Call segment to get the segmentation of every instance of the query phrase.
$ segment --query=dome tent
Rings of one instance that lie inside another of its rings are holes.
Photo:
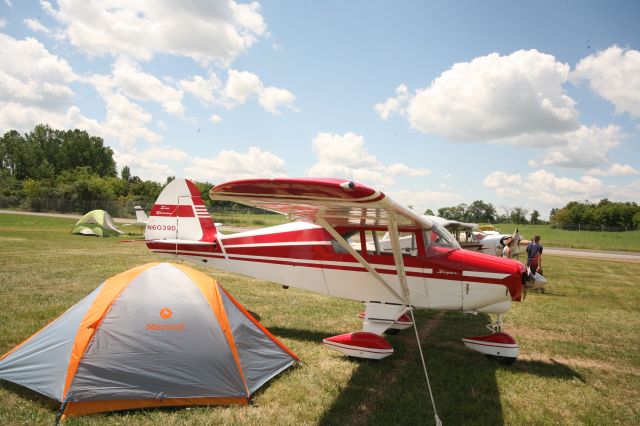
[[[71,232],[72,234],[100,236],[101,237],[117,236],[124,233],[122,231],[118,230],[114,222],[109,213],[103,210],[93,210],[84,215],[75,225],[75,226]]]
[[[136,408],[172,406],[247,404],[255,391],[270,379],[295,363],[299,359],[259,323],[212,278],[187,266],[167,263],[149,263],[121,273],[108,279],[90,294],[48,325],[0,358],[0,379],[10,381],[62,402],[61,417]]]

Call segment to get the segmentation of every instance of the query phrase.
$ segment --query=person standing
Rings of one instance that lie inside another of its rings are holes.
[[[530,270],[531,274],[540,273],[542,272],[542,257],[543,247],[540,241],[540,235],[535,235],[532,241],[528,244],[526,249],[527,253],[527,266]]]
[[[536,272],[543,276],[542,263],[542,257],[543,247],[540,241],[540,235],[535,235],[532,240],[526,247],[527,257],[527,267],[529,270],[530,276],[534,276]]]
[[[502,252],[502,257],[505,258],[511,258],[512,256],[512,251],[511,247],[513,243],[513,238],[510,237],[505,240],[505,245]]]

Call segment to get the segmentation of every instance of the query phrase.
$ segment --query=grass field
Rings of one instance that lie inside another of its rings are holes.
[[[507,329],[519,342],[522,355],[512,367],[505,367],[463,347],[460,337],[485,333],[486,316],[468,316],[451,312],[416,312],[416,317],[439,413],[445,425],[640,424],[640,287],[638,283],[640,264],[575,259],[547,256],[544,271],[550,282],[547,294],[530,294],[524,303],[516,304],[505,320]],[[433,415],[413,334],[405,332],[387,337],[397,352],[381,362],[351,360],[321,346],[321,338],[361,328],[356,316],[361,304],[295,290],[214,270],[206,270],[305,362],[276,378],[256,394],[254,407],[202,407],[186,409],[156,409],[104,414],[69,419],[67,425],[175,424],[286,425],[402,425],[433,424]],[[9,215],[0,215],[0,354],[12,348],[89,293],[107,277],[143,263],[160,260],[141,244],[69,235],[73,220]],[[10,383],[0,382],[0,425],[52,424],[59,404]]]
[[[640,251],[640,230],[620,232],[580,231],[557,229],[550,225],[527,225],[505,224],[497,224],[496,227],[502,232],[508,234],[513,233],[516,228],[518,228],[523,239],[529,239],[534,235],[540,235],[543,246],[570,248],[601,250],[626,251]]]

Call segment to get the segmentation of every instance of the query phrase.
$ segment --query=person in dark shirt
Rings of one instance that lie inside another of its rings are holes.
[[[542,265],[542,257],[543,247],[540,243],[540,235],[535,235],[530,243],[526,246],[527,258],[527,266],[532,276],[537,272],[538,273],[543,274]]]

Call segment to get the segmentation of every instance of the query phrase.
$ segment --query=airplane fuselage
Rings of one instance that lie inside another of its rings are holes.
[[[384,285],[350,254],[344,250],[324,228],[310,223],[294,222],[273,227],[227,235],[217,233],[214,242],[207,244],[179,244],[154,241],[147,244],[154,252],[174,256],[211,267],[318,293],[362,302],[403,303],[398,297],[401,288],[393,256],[389,252],[369,251],[366,244],[356,240],[352,244],[366,261],[388,285]],[[512,300],[521,300],[524,268],[519,262],[464,250],[439,247],[430,243],[423,232],[415,231],[416,248],[403,256],[411,304],[416,308],[472,311],[492,313],[504,313],[510,308]],[[346,236],[355,234],[349,228],[340,228],[340,233]],[[365,241],[365,234],[359,234],[361,241]]]

